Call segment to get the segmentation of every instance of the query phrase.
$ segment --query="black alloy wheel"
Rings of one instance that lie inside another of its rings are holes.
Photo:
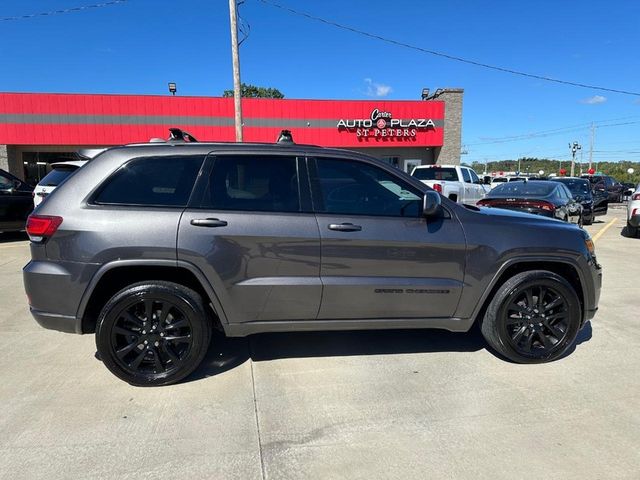
[[[481,325],[482,334],[493,349],[510,360],[520,363],[539,363],[551,361],[561,357],[573,344],[581,327],[582,309],[576,292],[566,279],[550,271],[539,270],[522,272],[512,277],[499,287],[489,305]]]
[[[564,340],[569,331],[569,315],[567,303],[563,296],[552,288],[535,285],[519,291],[511,300],[506,307],[506,318],[504,323],[511,346],[521,355],[534,358],[541,358],[546,356]]]
[[[167,300],[159,299],[144,298],[134,300],[133,304],[125,308],[118,314],[111,332],[111,348],[116,354],[116,361],[121,367],[132,375],[165,373],[169,374],[179,368],[186,357],[192,344],[192,328],[188,318],[179,306]]]
[[[98,321],[96,332],[96,344],[100,358],[110,371],[120,378],[133,385],[142,386],[165,385],[180,381],[195,370],[206,354],[211,336],[212,322],[205,309],[201,296],[194,291],[181,285],[169,282],[156,281],[134,284],[118,292],[104,307]]]

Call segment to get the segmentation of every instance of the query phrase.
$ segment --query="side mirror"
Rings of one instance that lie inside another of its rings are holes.
[[[441,204],[441,200],[440,196],[437,192],[433,191],[428,191],[424,194],[422,208],[422,213],[424,217],[433,216],[439,212]]]

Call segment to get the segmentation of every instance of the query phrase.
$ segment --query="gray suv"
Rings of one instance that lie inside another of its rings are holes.
[[[177,382],[193,372],[206,354],[214,327],[229,336],[245,336],[260,332],[410,328],[436,328],[465,333],[477,322],[489,345],[502,356],[514,362],[533,363],[558,359],[572,346],[581,327],[596,314],[602,275],[588,234],[576,226],[538,216],[504,210],[457,205],[403,172],[367,156],[353,152],[283,142],[276,144],[195,143],[178,140],[164,143],[135,144],[106,150],[56,189],[28,220],[32,259],[24,268],[24,282],[33,316],[43,327],[67,332],[95,334],[99,359],[118,377],[134,385],[162,385]]]

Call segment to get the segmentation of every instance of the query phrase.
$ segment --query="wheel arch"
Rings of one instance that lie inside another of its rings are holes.
[[[222,328],[227,324],[227,319],[219,299],[212,287],[204,275],[196,266],[187,262],[171,260],[119,260],[103,265],[93,277],[86,289],[79,306],[76,317],[80,323],[80,333],[94,333],[97,320],[102,308],[113,295],[128,285],[147,280],[157,280],[174,282],[190,288],[199,293],[210,307],[214,316],[215,326]]]
[[[504,264],[496,274],[484,292],[476,312],[474,312],[474,324],[482,319],[488,307],[496,292],[505,281],[518,274],[526,271],[543,270],[549,271],[558,275],[568,281],[578,296],[580,303],[582,320],[584,323],[585,313],[585,297],[587,293],[585,290],[585,283],[579,267],[569,259],[550,259],[546,257],[530,258],[514,259]]]

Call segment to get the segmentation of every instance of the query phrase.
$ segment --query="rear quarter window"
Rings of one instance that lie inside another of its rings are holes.
[[[105,181],[98,191],[93,200],[94,204],[186,207],[203,161],[204,155],[165,156],[137,158],[126,163]]]
[[[73,173],[77,170],[77,167],[65,167],[63,168],[57,168],[48,173],[38,184],[39,186],[57,187]]]

